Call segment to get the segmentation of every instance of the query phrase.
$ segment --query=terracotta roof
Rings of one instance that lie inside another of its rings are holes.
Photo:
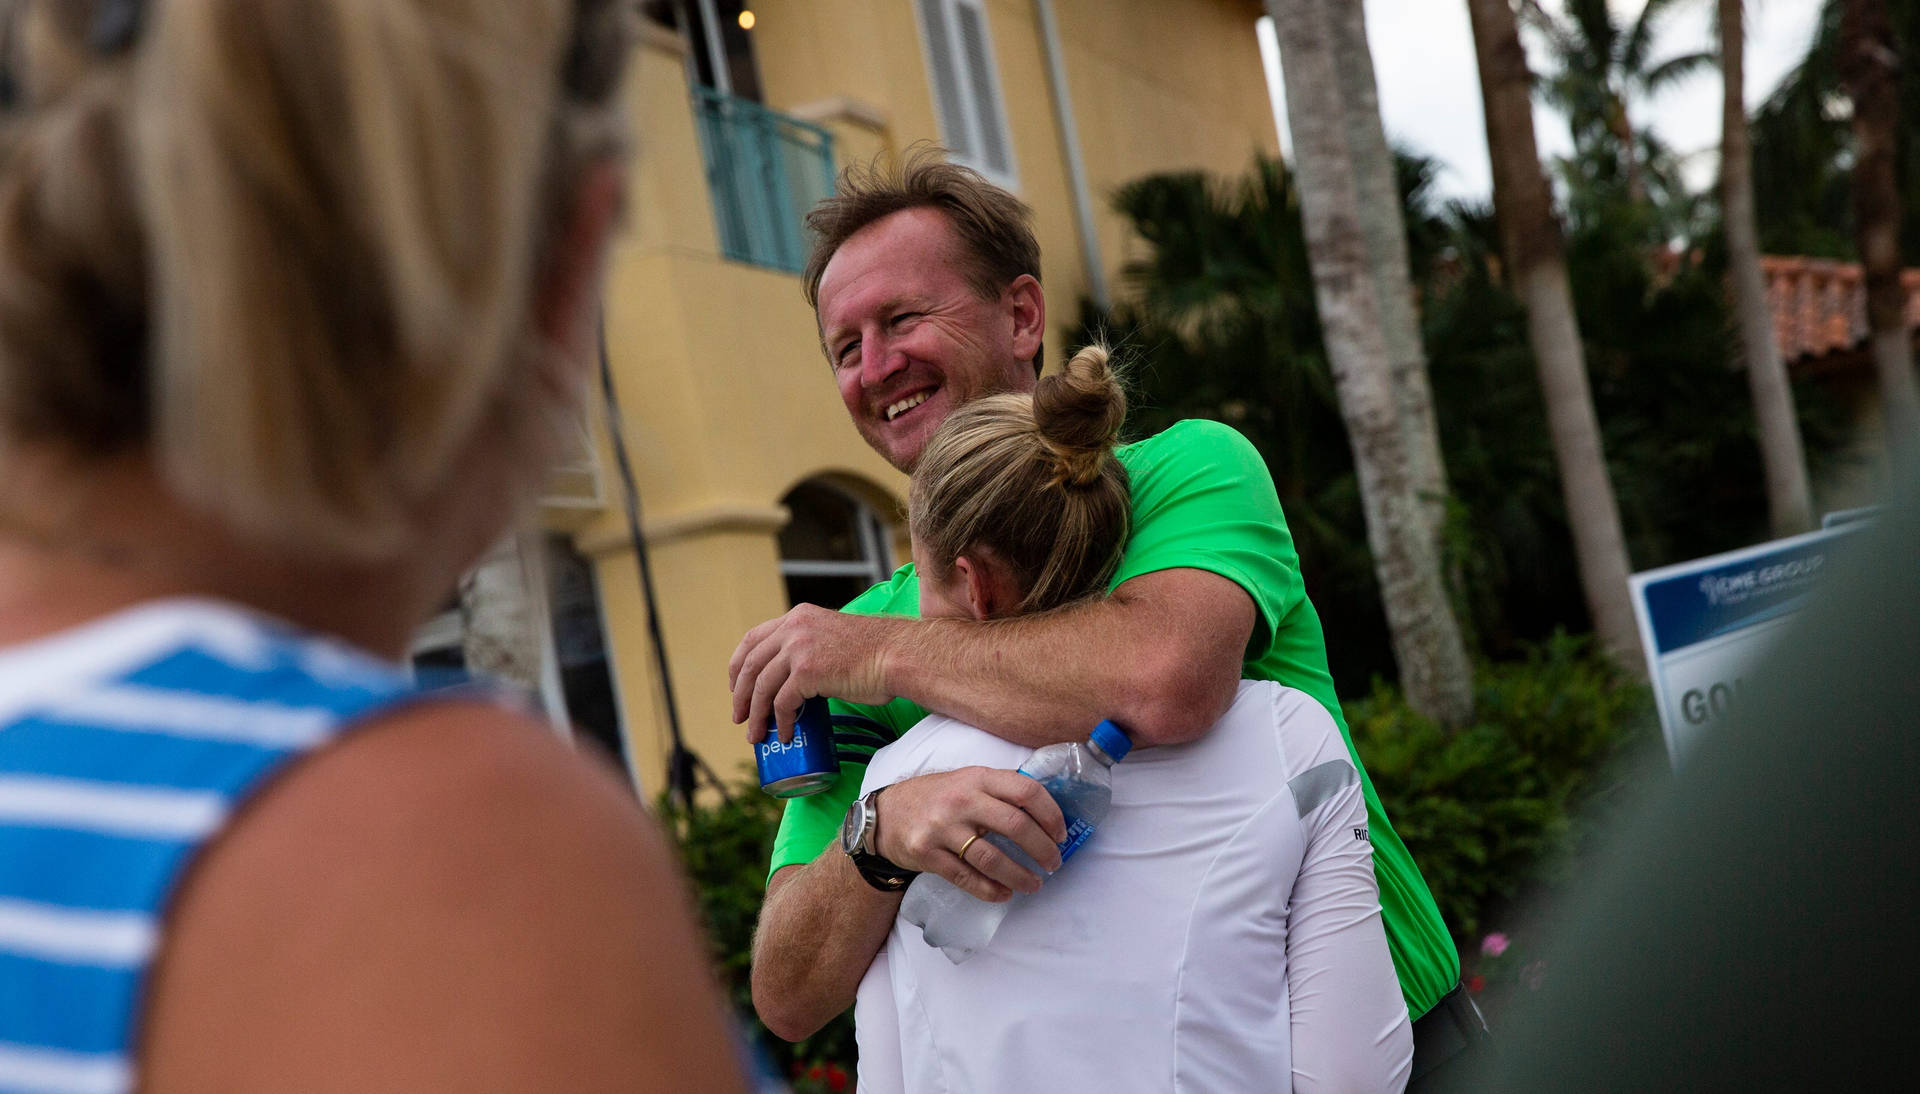
[[[1865,295],[1860,264],[1797,256],[1762,256],[1761,264],[1782,358],[1791,366],[1804,365],[1837,351],[1850,351],[1867,341]],[[1909,329],[1920,328],[1920,268],[1905,269],[1902,280],[1908,296],[1906,316]]]

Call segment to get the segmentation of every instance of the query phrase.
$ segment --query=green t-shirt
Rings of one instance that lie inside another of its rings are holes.
[[[1297,556],[1268,471],[1253,446],[1229,426],[1190,419],[1146,440],[1120,448],[1117,455],[1129,472],[1134,528],[1111,586],[1156,571],[1188,567],[1218,574],[1238,584],[1255,602],[1257,619],[1245,656],[1244,677],[1272,681],[1304,691],[1323,704],[1338,724],[1363,785],[1388,943],[1410,1014],[1420,1017],[1459,981],[1458,956],[1427,885],[1391,825],[1351,741],[1327,665],[1322,627],[1304,589]],[[838,782],[823,793],[788,801],[769,870],[811,861],[836,838],[842,817],[861,786],[866,758],[875,750],[871,735],[849,734],[836,740],[843,769]],[[857,614],[918,617],[918,580],[910,563],[842,609]],[[836,712],[862,714],[897,739],[927,714],[908,699],[896,699],[880,707],[833,702]]]

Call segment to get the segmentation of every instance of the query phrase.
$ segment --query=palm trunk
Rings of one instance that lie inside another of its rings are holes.
[[[1636,673],[1644,671],[1627,585],[1628,562],[1617,504],[1609,481],[1570,290],[1562,234],[1538,155],[1530,102],[1531,79],[1509,0],[1468,0],[1482,89],[1496,213],[1511,277],[1527,313],[1530,345],[1535,356],[1583,590],[1599,641],[1621,666]]]
[[[1772,529],[1777,536],[1809,530],[1813,524],[1811,497],[1792,390],[1778,347],[1760,263],[1752,179],[1751,152],[1743,94],[1743,0],[1718,0],[1723,84],[1723,134],[1720,183],[1733,301],[1754,406]]]
[[[1472,672],[1441,574],[1439,558],[1419,494],[1414,458],[1398,400],[1351,159],[1332,51],[1330,0],[1268,0],[1278,34],[1305,229],[1322,329],[1356,466],[1368,533],[1403,688],[1415,710],[1449,726],[1463,724],[1472,713]]]
[[[1857,246],[1863,266],[1872,354],[1880,384],[1891,449],[1898,454],[1913,448],[1920,433],[1920,394],[1916,393],[1912,347],[1905,319],[1906,295],[1902,287],[1899,245],[1901,211],[1894,167],[1895,139],[1898,124],[1897,75],[1899,60],[1883,0],[1846,0],[1841,21],[1841,72],[1853,104],[1852,124],[1856,147],[1853,175]]]
[[[1330,25],[1333,62],[1339,82],[1347,145],[1352,162],[1360,212],[1395,390],[1413,464],[1412,473],[1434,541],[1445,555],[1441,535],[1447,509],[1448,488],[1417,309],[1414,302],[1405,226],[1393,155],[1382,126],[1375,76],[1366,35],[1364,4],[1359,0],[1346,0],[1332,5]]]

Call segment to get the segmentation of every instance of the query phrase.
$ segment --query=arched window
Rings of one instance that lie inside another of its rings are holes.
[[[781,567],[790,604],[810,603],[838,609],[873,584],[886,580],[893,569],[886,526],[875,511],[845,491],[815,480],[798,485],[782,501],[793,517],[779,535]]]

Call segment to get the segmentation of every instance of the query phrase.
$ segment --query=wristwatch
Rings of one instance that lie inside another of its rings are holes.
[[[851,804],[844,818],[840,835],[841,847],[863,879],[872,887],[883,892],[897,892],[907,887],[919,873],[899,867],[878,853],[876,844],[877,834],[877,800],[881,790],[876,790]]]

